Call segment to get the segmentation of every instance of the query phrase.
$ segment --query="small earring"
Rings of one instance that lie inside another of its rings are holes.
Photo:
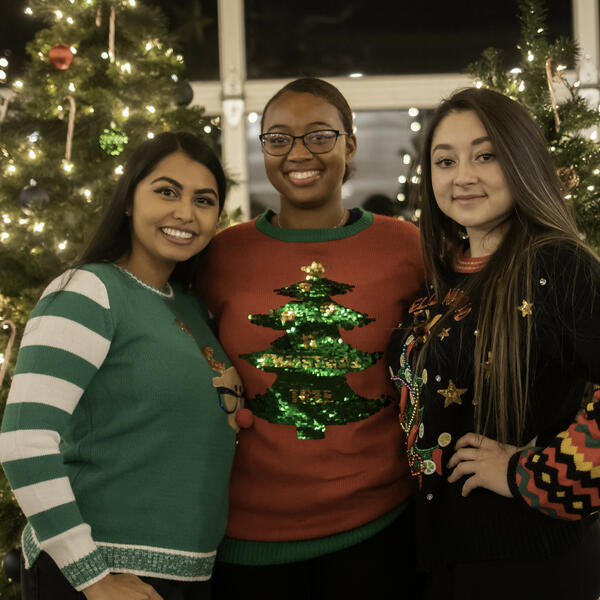
[[[461,240],[465,240],[469,239],[469,236],[466,230],[460,229],[458,231],[458,236]]]
[[[127,215],[128,217],[131,216],[131,213],[129,209],[126,209],[124,213],[126,217]]]

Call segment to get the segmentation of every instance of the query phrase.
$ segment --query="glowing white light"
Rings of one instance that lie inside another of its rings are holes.
[[[20,225],[23,225],[27,223],[28,221],[28,219],[22,218],[20,218],[19,221],[18,221]]]
[[[525,88],[525,82],[523,81],[521,81],[519,86],[518,89],[518,90],[522,92]]]
[[[66,173],[71,173],[73,169],[73,164],[70,162],[66,160],[64,160],[63,163],[63,168]]]
[[[415,121],[411,123],[410,128],[413,132],[416,132],[420,131],[422,126],[421,125],[418,121]]]
[[[545,30],[541,27],[537,29],[537,33],[541,33]]]
[[[401,202],[405,201],[406,197],[405,194],[401,193],[398,193],[396,197],[399,202]]]
[[[166,56],[168,56],[172,55],[173,52],[173,48],[168,48],[165,53]]]
[[[43,231],[45,227],[45,223],[43,222],[38,222],[34,224],[33,229],[36,232],[41,232]]]
[[[598,134],[597,130],[595,130],[590,134],[589,139],[593,141],[597,139],[598,135]]]
[[[355,72],[355,73],[348,74],[350,78],[359,78],[363,77],[364,74],[359,72]]]
[[[178,76],[176,74],[172,74],[171,77],[171,78],[174,82],[178,82],[179,80]]]
[[[564,65],[558,65],[556,69],[557,71],[561,71],[566,69],[567,67]]]
[[[29,7],[26,7],[24,11],[26,15],[31,15],[33,14],[33,10]]]
[[[398,178],[398,182],[401,184],[405,184],[407,180],[406,176],[404,175],[400,175]]]
[[[108,59],[109,57],[109,56],[108,52],[105,51],[101,53],[101,57],[104,59]]]
[[[575,81],[573,85],[577,88],[580,87],[581,82],[578,80],[579,81]]]
[[[517,67],[510,69],[510,73],[514,74],[518,74],[522,73],[522,69],[518,67]]]
[[[418,116],[419,112],[420,112],[418,108],[414,107],[410,107],[408,110],[408,115],[412,117],[414,117]]]
[[[115,167],[115,173],[119,175],[120,175],[124,172],[124,168],[123,165],[119,165],[116,169]]]
[[[152,114],[154,114],[156,112],[156,108],[154,106],[150,105],[149,105],[145,108]]]
[[[8,66],[8,60],[5,58],[0,58],[0,67],[4,67],[4,68]]]
[[[11,223],[11,221],[10,217],[6,214],[5,215],[4,213],[3,218],[4,223],[9,224]]]
[[[30,159],[34,159],[36,158],[36,154],[34,150],[32,149],[30,149],[28,155]]]
[[[86,189],[83,190],[83,195],[88,199],[90,199],[92,194],[91,195],[91,190],[86,188]]]
[[[127,62],[121,65],[121,70],[122,72],[126,72],[130,74],[132,69],[131,64]]]
[[[88,112],[91,114],[95,112],[93,107],[91,105],[88,109]]]
[[[572,196],[571,194],[567,194],[565,197],[565,199],[569,200],[570,198],[571,200]]]
[[[587,185],[587,190],[590,191],[594,191],[595,187],[596,186],[590,185],[588,187]]]
[[[551,146],[550,149],[550,151],[554,152],[556,149],[556,147],[555,146]]]
[[[3,232],[0,236],[1,240],[3,241],[7,240],[10,236],[7,232]]]
[[[421,214],[421,209],[416,209],[414,212],[414,219],[418,220],[420,218]]]
[[[62,105],[58,105],[57,108],[58,111],[61,112],[63,111],[63,107]]]
[[[151,50],[153,46],[152,42],[148,41],[145,46],[145,50],[147,51]]]
[[[11,164],[9,166],[8,164],[7,170],[9,174],[14,174],[16,171],[17,170],[15,166]]]
[[[0,69],[0,80],[4,80],[6,79],[6,75],[5,71],[4,71]]]
[[[410,154],[406,153],[405,153],[402,158],[403,164],[407,165],[411,164],[412,159]]]
[[[69,17],[66,19],[69,24],[73,24],[74,22],[74,20],[70,17]]]
[[[253,123],[255,123],[258,119],[258,114],[255,112],[250,112],[248,115],[248,122]]]
[[[130,113],[129,108],[130,107],[125,107],[122,112],[122,116],[126,118],[128,118]]]
[[[205,125],[203,129],[205,133],[209,134],[210,132],[211,134],[212,129],[210,125]]]
[[[63,15],[63,14],[60,10],[56,10],[55,13],[57,19],[62,19]]]
[[[75,92],[75,85],[71,82],[70,82],[68,87],[69,91],[74,92]]]
[[[65,249],[67,245],[67,241],[64,241],[58,244],[58,248],[59,250],[63,250]]]
[[[530,51],[528,51],[527,59],[530,63],[531,62],[534,60],[534,56],[532,52]]]
[[[149,139],[153,139],[155,136],[156,135],[152,132],[150,130],[147,134],[147,138]]]
[[[4,361],[4,354],[0,354],[0,363],[1,365]]]
[[[412,176],[414,177],[411,177],[411,183],[416,184],[418,184],[420,181],[420,177],[416,176]]]
[[[129,0],[129,2],[130,6],[135,7],[136,5],[136,0]]]
[[[14,87],[21,89],[23,86],[23,82],[20,80],[18,80],[14,82]]]
[[[600,174],[600,169],[595,169],[593,172],[594,175],[596,175]]]
[[[77,54],[77,48],[73,46],[71,46],[70,49],[73,54]]]
[[[181,63],[182,63],[184,59],[182,55],[180,54],[176,56],[176,60]]]
[[[479,80],[475,82],[475,87],[479,89],[483,87],[483,82]]]

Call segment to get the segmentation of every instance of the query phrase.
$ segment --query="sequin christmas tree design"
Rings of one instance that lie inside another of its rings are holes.
[[[323,277],[325,269],[319,262],[301,268],[306,275],[303,281],[275,290],[279,295],[295,299],[265,314],[250,315],[249,319],[256,325],[284,331],[284,335],[276,339],[268,349],[240,356],[259,369],[277,374],[277,379],[266,393],[249,400],[249,404],[254,414],[271,422],[296,426],[298,439],[324,439],[327,425],[339,425],[364,419],[378,412],[389,400],[384,397],[369,399],[361,397],[350,388],[346,380],[346,373],[365,370],[380,359],[382,352],[371,353],[355,349],[344,342],[340,336],[340,328],[347,330],[367,325],[375,319],[332,301],[331,297],[344,294],[352,290],[354,286],[333,281]]]

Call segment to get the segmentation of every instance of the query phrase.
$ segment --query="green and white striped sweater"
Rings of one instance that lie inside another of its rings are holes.
[[[216,375],[200,351],[206,345],[214,350],[215,359],[230,365],[207,323],[206,311],[197,298],[175,285],[169,298],[146,286],[112,264],[93,264],[65,274],[51,283],[32,312],[24,334],[0,434],[0,459],[28,523],[22,538],[27,567],[31,565],[42,549],[51,556],[75,589],[82,590],[110,572],[125,572],[177,580],[209,580],[217,547],[223,537],[227,515],[228,482],[235,444],[235,432],[229,427],[211,379]]]

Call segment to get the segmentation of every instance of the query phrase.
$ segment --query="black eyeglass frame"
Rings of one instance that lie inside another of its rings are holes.
[[[292,151],[296,139],[301,139],[303,144],[307,150],[313,154],[324,154],[333,151],[337,143],[338,138],[342,135],[351,135],[347,132],[332,129],[319,129],[310,131],[303,135],[297,136],[282,132],[265,132],[258,135],[262,148],[269,156],[284,156],[288,154]],[[335,139],[331,148],[321,152],[316,152],[310,149],[306,144],[305,137],[316,133],[320,133],[323,132],[335,133]],[[265,149],[266,139],[267,135],[279,135],[292,139],[288,150],[279,154],[274,154]]]

